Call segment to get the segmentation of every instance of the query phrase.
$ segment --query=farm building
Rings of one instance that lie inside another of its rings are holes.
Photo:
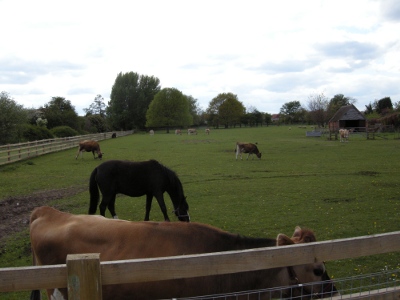
[[[357,131],[359,131],[359,128],[366,128],[366,119],[362,113],[353,105],[348,105],[346,106],[342,106],[334,115],[329,121],[329,130],[332,132],[337,131],[341,128],[345,128],[349,129],[353,128]]]

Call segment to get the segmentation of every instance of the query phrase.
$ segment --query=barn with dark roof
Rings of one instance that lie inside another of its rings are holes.
[[[346,106],[342,106],[329,121],[329,128],[331,132],[339,130],[341,128],[352,129],[353,127],[355,131],[364,131],[366,126],[366,119],[362,113],[353,105],[348,105]]]

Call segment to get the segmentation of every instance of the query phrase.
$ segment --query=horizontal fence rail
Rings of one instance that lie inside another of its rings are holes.
[[[49,153],[77,147],[80,141],[87,140],[94,140],[99,141],[111,138],[114,133],[119,137],[131,134],[133,134],[132,130],[128,131],[118,131],[102,133],[90,134],[78,136],[62,138],[55,138],[15,144],[12,144],[0,146],[0,165],[6,164],[35,157]]]
[[[231,251],[214,253],[145,259],[138,259],[102,262],[98,261],[100,266],[98,275],[83,275],[95,279],[104,285],[139,282],[146,282],[172,279],[214,275],[273,268],[359,257],[400,251],[400,231],[396,232],[351,238],[295,245],[290,246],[252,249],[241,251]],[[64,288],[68,286],[68,263],[69,257],[66,264],[45,266],[10,268],[0,269],[0,292],[7,292],[39,289]],[[83,254],[81,258],[83,262],[86,257],[100,254]],[[76,262],[76,256],[72,256],[72,260]],[[396,293],[400,294],[397,289]]]

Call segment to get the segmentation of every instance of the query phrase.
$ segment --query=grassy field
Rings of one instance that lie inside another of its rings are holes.
[[[295,226],[307,227],[314,230],[319,241],[324,240],[353,237],[400,230],[400,196],[399,167],[400,141],[393,135],[368,141],[363,135],[351,134],[348,144],[327,140],[326,137],[316,138],[306,137],[304,129],[282,126],[276,127],[244,128],[211,130],[211,135],[205,135],[203,129],[195,136],[167,134],[163,132],[156,132],[154,136],[142,133],[101,142],[101,148],[104,152],[103,161],[111,159],[143,160],[156,159],[176,172],[181,179],[190,209],[191,221],[210,224],[228,231],[255,237],[274,237],[279,233],[292,234]],[[84,190],[73,196],[48,202],[62,210],[82,214],[87,213],[89,198],[87,187],[90,173],[101,161],[93,159],[91,153],[85,153],[83,159],[75,160],[76,148],[5,166],[0,167],[0,200],[7,197],[57,189],[73,188]],[[400,253],[328,262],[328,272],[334,279],[400,267]],[[3,242],[4,246],[0,254],[0,267],[30,265],[28,223],[26,229]],[[116,200],[116,210],[119,218],[138,221],[144,218],[145,197],[131,198],[121,195]],[[235,160],[234,150],[236,141],[257,142],[263,159]],[[164,220],[155,200],[150,216],[151,220]],[[4,294],[0,298],[17,299],[20,293]],[[170,213],[172,204],[166,193],[166,203]],[[169,213],[172,221],[177,221],[176,217]]]

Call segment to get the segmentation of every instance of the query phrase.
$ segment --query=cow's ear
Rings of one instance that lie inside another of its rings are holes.
[[[302,229],[298,226],[296,226],[295,229],[294,233],[292,237],[296,237],[300,238],[302,234]]]
[[[294,243],[289,237],[284,234],[279,234],[277,237],[277,246],[281,246],[290,245],[294,244]]]

